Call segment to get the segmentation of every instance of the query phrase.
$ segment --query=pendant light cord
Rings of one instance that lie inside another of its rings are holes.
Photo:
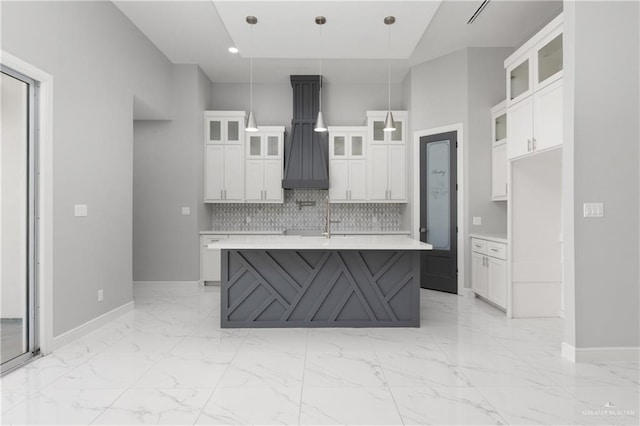
[[[322,25],[319,25],[320,39],[319,65],[319,69],[320,73],[319,78],[319,111],[322,111],[322,52],[323,48],[322,37]]]
[[[388,27],[388,111],[391,111],[390,106],[390,87],[391,83],[390,76],[391,70],[390,72],[391,57],[390,59],[391,53],[391,25],[387,25]]]
[[[251,25],[250,40],[250,110],[252,113],[253,109],[253,25]]]

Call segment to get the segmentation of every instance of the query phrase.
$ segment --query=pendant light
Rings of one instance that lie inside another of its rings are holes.
[[[255,132],[258,130],[257,126],[253,112],[253,27],[258,21],[255,16],[246,16],[246,22],[251,25],[250,48],[250,110],[245,131],[250,132]]]
[[[320,32],[320,43],[319,66],[319,110],[314,131],[317,132],[327,132],[327,127],[324,121],[322,113],[322,27],[326,22],[326,18],[323,16],[317,16],[315,19],[315,23],[319,26]]]
[[[391,80],[391,72],[390,68],[391,62],[391,25],[395,23],[395,16],[388,16],[384,18],[384,22],[388,27],[388,111],[385,119],[383,131],[387,132],[391,132],[396,130],[396,126],[393,118],[390,106]]]

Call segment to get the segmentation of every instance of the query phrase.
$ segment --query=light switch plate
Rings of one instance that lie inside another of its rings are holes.
[[[84,217],[88,216],[88,206],[85,204],[78,204],[74,205],[74,216],[79,217]]]
[[[190,208],[188,207],[182,207],[182,215],[190,215]]]
[[[583,217],[588,218],[593,218],[604,217],[604,203],[600,202],[595,203],[583,203]]]
[[[472,221],[473,225],[481,225],[482,223],[482,217],[473,217]]]

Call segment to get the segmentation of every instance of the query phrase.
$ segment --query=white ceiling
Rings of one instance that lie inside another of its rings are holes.
[[[289,74],[313,74],[318,72],[318,57],[320,45],[320,32],[314,21],[315,16],[322,15],[328,19],[322,30],[323,74],[328,82],[363,83],[385,83],[387,78],[388,30],[382,19],[391,14],[398,20],[391,28],[392,80],[400,83],[411,66],[465,47],[480,46],[516,46],[556,15],[562,8],[562,0],[492,0],[473,25],[466,25],[467,20],[480,4],[482,0],[412,0],[300,1],[245,0],[141,1],[113,0],[114,4],[174,63],[198,64],[213,82],[245,82],[249,80],[248,62],[250,27],[245,21],[246,15],[255,15],[259,21],[254,27],[254,81],[259,82],[287,82]],[[227,50],[232,44],[241,49],[240,54],[231,54]]]

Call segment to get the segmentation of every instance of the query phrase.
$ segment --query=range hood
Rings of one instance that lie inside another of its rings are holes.
[[[285,144],[285,161],[284,178],[282,182],[282,189],[329,189],[328,163],[328,132],[314,132],[315,122],[319,109],[319,93],[321,82],[319,75],[290,75],[293,92],[293,117],[290,135]]]

